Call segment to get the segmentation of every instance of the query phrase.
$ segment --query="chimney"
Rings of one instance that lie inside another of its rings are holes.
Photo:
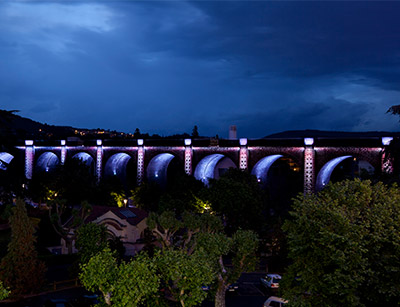
[[[231,125],[229,128],[229,139],[232,140],[236,140],[237,138],[237,129],[236,125]]]

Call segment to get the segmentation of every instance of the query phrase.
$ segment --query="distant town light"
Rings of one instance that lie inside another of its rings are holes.
[[[382,137],[382,145],[386,146],[390,145],[390,144],[393,139],[393,137]]]
[[[190,139],[185,139],[184,142],[186,146],[190,146],[192,142],[192,140]]]
[[[241,146],[246,146],[247,144],[247,138],[240,138],[239,142]]]
[[[66,145],[66,140],[61,140],[61,145],[64,146]]]
[[[137,141],[137,145],[140,146],[142,146],[144,142],[143,139],[138,139]]]
[[[97,146],[101,146],[102,144],[102,140],[100,139],[98,139],[96,143],[97,143]]]
[[[306,146],[310,146],[314,144],[314,138],[304,138],[304,143]]]
[[[33,144],[33,140],[25,140],[25,145],[28,146],[32,146]]]

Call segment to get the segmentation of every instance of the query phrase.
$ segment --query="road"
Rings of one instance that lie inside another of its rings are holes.
[[[236,293],[227,293],[226,300],[226,307],[240,307],[244,306],[249,307],[262,307],[263,304],[268,297],[274,295],[278,295],[274,292],[268,291],[265,287],[260,284],[260,278],[264,276],[267,273],[243,273],[239,280],[239,291]],[[210,301],[205,301],[202,305],[202,307],[214,307],[214,302]]]

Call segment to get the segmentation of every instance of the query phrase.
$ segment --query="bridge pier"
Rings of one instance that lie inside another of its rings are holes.
[[[138,147],[137,158],[137,184],[140,186],[142,184],[144,176],[144,156],[145,152],[143,144],[143,139],[138,139],[137,142]]]
[[[315,151],[313,147],[314,139],[312,138],[305,138],[304,141],[305,145],[304,156],[304,194],[311,194],[314,192],[315,186]]]
[[[246,138],[242,138],[239,140],[240,144],[239,161],[239,168],[242,170],[244,170],[248,168],[248,155],[247,140]]]
[[[34,162],[35,152],[35,150],[33,144],[33,140],[26,140],[25,143],[25,175],[26,179],[32,179]]]
[[[102,140],[97,140],[97,144],[96,159],[96,174],[97,182],[99,182],[101,178],[102,173],[103,155],[103,151]]]
[[[187,175],[192,175],[192,161],[193,151],[191,145],[191,139],[186,139],[184,140],[185,144],[185,157],[184,170]]]
[[[66,142],[65,140],[61,140],[61,165],[64,165],[65,163],[66,158],[67,154]]]
[[[382,140],[382,145],[384,146],[382,149],[382,154],[381,169],[382,173],[391,174],[392,174],[394,170],[393,163],[393,157],[389,158],[387,158],[387,154],[385,152],[386,147],[390,145],[390,144],[393,139],[393,137],[383,137]]]

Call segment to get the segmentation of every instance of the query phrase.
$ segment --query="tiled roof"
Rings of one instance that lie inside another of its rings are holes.
[[[105,214],[109,211],[110,211],[120,218],[120,219],[125,220],[130,224],[134,226],[135,226],[141,222],[142,220],[148,216],[147,212],[141,209],[128,207],[128,208],[111,207],[105,206],[92,206],[92,210],[89,216],[86,221],[91,222],[95,220],[99,217]],[[134,214],[127,214],[126,214],[128,210],[130,212]],[[128,216],[132,216],[134,215],[134,217],[126,217]]]

